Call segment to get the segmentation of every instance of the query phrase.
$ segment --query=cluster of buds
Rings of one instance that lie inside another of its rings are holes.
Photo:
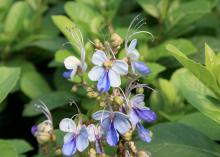
[[[151,142],[152,133],[142,125],[142,122],[152,123],[156,120],[157,116],[151,109],[145,106],[144,97],[144,88],[150,88],[146,84],[142,84],[137,81],[139,77],[146,76],[151,72],[148,66],[146,66],[144,62],[139,61],[140,55],[136,47],[137,43],[137,39],[133,39],[134,36],[141,33],[151,34],[146,31],[139,31],[140,27],[145,24],[145,21],[136,16],[131,23],[124,41],[125,53],[125,58],[121,59],[116,58],[116,54],[120,53],[120,49],[123,43],[123,39],[117,34],[113,33],[109,42],[104,42],[108,44],[103,44],[100,40],[96,39],[94,43],[95,47],[95,51],[91,59],[91,60],[94,65],[88,73],[88,76],[91,81],[97,82],[96,86],[88,84],[83,77],[89,66],[85,63],[86,51],[84,45],[82,34],[78,28],[69,29],[77,46],[81,52],[81,58],[79,59],[74,56],[67,57],[64,61],[64,65],[67,69],[63,74],[64,77],[71,81],[72,81],[77,74],[82,78],[81,85],[86,88],[88,98],[95,98],[99,103],[101,109],[91,114],[93,120],[83,121],[81,112],[76,103],[74,103],[78,110],[78,113],[71,118],[66,118],[62,119],[59,125],[60,130],[65,133],[64,139],[64,143],[62,147],[62,153],[66,156],[71,156],[78,152],[82,152],[87,150],[90,157],[96,156],[98,154],[100,156],[107,156],[103,147],[106,143],[110,146],[117,147],[118,156],[126,156],[149,157],[150,155],[143,151],[139,151],[132,140],[132,136],[134,132],[137,132],[141,140],[147,143]],[[127,86],[123,89],[121,86],[121,78],[126,78]],[[39,138],[41,123],[37,128],[38,131],[33,133],[37,138],[40,144]],[[53,130],[52,120],[50,115],[50,123],[51,128],[46,131]],[[71,89],[75,92],[78,89],[76,85]]]

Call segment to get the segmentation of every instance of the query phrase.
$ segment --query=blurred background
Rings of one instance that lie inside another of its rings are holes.
[[[141,59],[150,67],[152,72],[149,76],[142,78],[142,82],[147,83],[159,92],[145,91],[147,97],[146,104],[152,108],[158,115],[158,121],[150,126],[154,131],[155,141],[144,148],[150,151],[157,157],[175,156],[184,157],[219,157],[219,147],[218,143],[220,136],[219,113],[206,113],[207,110],[197,104],[201,104],[194,92],[186,94],[183,87],[190,85],[192,89],[201,90],[191,77],[182,78],[183,82],[179,82],[182,66],[169,52],[166,48],[167,43],[174,45],[187,56],[193,60],[203,65],[205,61],[205,42],[216,52],[220,52],[220,0],[214,0],[91,0],[22,0],[0,0],[0,156],[4,157],[23,156],[35,156],[38,152],[37,140],[31,135],[31,127],[45,119],[44,115],[35,111],[34,104],[41,100],[46,104],[51,111],[56,129],[62,118],[75,114],[76,110],[68,105],[69,99],[75,99],[85,115],[92,112],[97,104],[95,100],[87,98],[86,93],[83,89],[79,89],[73,94],[70,89],[77,80],[70,82],[62,77],[64,69],[63,62],[64,58],[71,54],[79,56],[79,52],[70,45],[64,43],[71,42],[71,36],[65,28],[75,23],[82,31],[85,41],[88,61],[92,57],[93,47],[88,40],[98,39],[102,41],[109,40],[112,31],[124,38],[130,22],[135,16],[139,14],[146,19],[147,23],[141,29],[151,32],[154,37],[154,41],[150,36],[142,35],[137,36],[138,40],[138,49],[141,54]],[[165,140],[169,147],[159,148]],[[214,104],[218,105],[220,99],[216,99]],[[176,146],[176,154],[171,150]],[[212,119],[213,114],[217,115]]]

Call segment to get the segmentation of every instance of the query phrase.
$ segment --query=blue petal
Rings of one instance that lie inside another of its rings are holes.
[[[34,135],[36,134],[38,129],[37,130],[37,125],[33,125],[31,129],[31,130],[32,135],[36,136]]]
[[[133,128],[137,125],[136,124],[140,121],[140,119],[136,112],[132,109],[129,114],[128,117],[129,115],[129,119],[131,123]]]
[[[109,127],[109,128],[106,139],[108,144],[111,146],[113,146],[117,145],[117,144],[119,140],[119,135],[114,127],[113,123],[111,123]]]
[[[74,136],[72,136],[72,139],[63,145],[62,151],[65,156],[72,156],[76,151],[76,140]]]
[[[145,107],[143,108],[136,108],[134,109],[137,115],[143,120],[150,123],[156,120],[157,118],[157,117],[156,113],[149,109],[150,108]]]
[[[103,75],[99,80],[97,86],[99,92],[107,92],[110,88],[110,82],[108,74],[108,71],[105,71]]]
[[[131,124],[129,122],[129,117],[126,115],[120,112],[115,112],[114,120],[113,123],[115,128],[120,134],[124,134],[130,130],[131,128]]]
[[[73,70],[68,70],[64,72],[63,75],[64,78],[69,79],[71,78],[71,74]]]
[[[150,67],[148,67],[142,62],[135,62],[133,63],[135,70],[137,70],[140,74],[144,75],[149,74],[151,72],[149,68]]]
[[[140,122],[139,124],[138,122],[137,127],[138,134],[141,140],[148,143],[151,142],[151,135],[150,131],[144,128]]]
[[[89,145],[88,134],[87,130],[85,126],[86,125],[83,125],[78,136],[76,140],[76,145],[77,149],[79,152],[83,152],[88,146]]]

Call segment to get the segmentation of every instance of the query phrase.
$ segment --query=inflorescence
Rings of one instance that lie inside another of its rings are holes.
[[[62,147],[62,154],[66,156],[72,156],[77,152],[84,152],[89,146],[88,153],[90,157],[97,156],[108,156],[105,152],[104,146],[107,144],[110,146],[117,147],[117,156],[149,156],[149,154],[143,151],[138,151],[132,138],[132,134],[136,132],[141,140],[148,143],[151,141],[152,133],[142,125],[142,121],[149,123],[155,122],[157,115],[149,108],[145,106],[144,99],[144,88],[151,89],[148,85],[139,83],[138,79],[143,76],[147,75],[151,72],[149,67],[145,65],[145,63],[140,61],[140,55],[136,47],[137,43],[137,39],[134,39],[134,36],[141,33],[144,33],[152,36],[149,32],[139,30],[145,24],[145,20],[138,15],[132,21],[129,27],[124,41],[125,57],[121,59],[117,58],[118,54],[124,52],[120,50],[122,46],[123,40],[118,34],[114,33],[111,36],[111,41],[103,43],[99,39],[94,40],[95,50],[91,60],[94,65],[94,67],[89,71],[85,60],[86,56],[86,52],[82,33],[79,29],[75,27],[68,30],[71,34],[75,42],[73,44],[81,51],[81,58],[79,59],[74,56],[67,57],[64,61],[64,65],[66,70],[63,74],[64,78],[71,80],[77,75],[82,79],[80,83],[86,90],[89,98],[96,98],[100,105],[100,109],[90,116],[94,119],[87,121],[83,120],[79,109],[74,101],[79,113],[71,118],[66,118],[62,119],[59,125],[59,129],[65,133],[64,139],[64,143]],[[37,125],[32,126],[32,134],[36,137],[39,144],[43,144],[50,140],[55,140],[51,115],[45,104],[41,103],[41,105],[36,105],[37,109],[45,114],[48,119]],[[96,86],[88,84],[83,77],[88,72],[89,80],[96,82]],[[121,87],[121,78],[126,78],[126,88]],[[77,89],[76,85],[73,86]]]

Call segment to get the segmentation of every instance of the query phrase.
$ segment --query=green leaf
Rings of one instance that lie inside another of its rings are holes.
[[[160,13],[158,8],[157,6],[158,0],[138,0],[136,1],[140,4],[142,8],[152,16],[156,18],[159,18],[160,17]]]
[[[175,76],[172,78],[176,81],[175,82],[179,81],[179,86],[178,88],[186,99],[191,104],[202,113],[211,119],[215,121],[220,124],[220,101],[214,94],[214,93],[203,84],[191,73],[187,70],[185,69],[181,69],[176,72],[175,71]]]
[[[31,71],[23,73],[20,82],[20,87],[22,91],[26,95],[31,98],[35,98],[39,97],[39,96],[44,94],[50,92],[51,90],[45,79],[36,71]]]
[[[33,149],[31,145],[24,140],[18,139],[15,139],[11,140],[6,140],[11,143],[11,145],[15,148],[17,153],[20,154],[22,154],[29,151]]]
[[[181,124],[171,123],[164,123],[155,126],[151,129],[153,134],[152,142],[148,144],[143,143],[138,140],[137,142],[137,146],[139,150],[149,151],[152,155],[152,156],[159,157],[213,157],[219,157],[220,155],[215,149],[216,144],[208,138],[199,132],[187,126]]]
[[[70,19],[65,16],[59,15],[55,15],[57,16],[52,16],[53,21],[55,24],[59,29],[65,36],[69,41],[71,44],[75,43],[75,41],[71,34],[67,29],[68,28],[73,28],[74,24]]]
[[[205,64],[208,70],[209,68],[210,72],[213,66],[213,62],[215,55],[214,51],[206,44],[205,45]]]
[[[0,140],[0,148],[1,152],[0,150],[0,156],[3,157],[17,157],[18,156],[16,150],[8,141],[4,140]]]
[[[198,112],[190,114],[184,116],[184,117],[179,120],[179,122],[189,126],[201,132],[210,138],[210,139],[215,140],[220,140],[220,133],[219,135],[220,129],[220,124],[218,123]]]
[[[145,57],[149,60],[153,60],[154,61],[159,59],[163,57],[167,57],[169,56],[169,52],[166,48],[167,44],[171,44],[174,45],[180,49],[180,51],[184,52],[186,56],[187,55],[190,55],[195,53],[197,49],[196,48],[191,41],[184,39],[171,39],[173,40],[168,40],[156,47],[151,49],[150,50],[148,53],[149,54]]]
[[[28,104],[25,107],[23,114],[25,116],[33,116],[41,114],[40,112],[36,112],[34,105],[35,104],[39,104],[40,102],[41,101],[45,103],[49,110],[52,110],[56,108],[64,106],[64,105],[69,103],[69,102],[73,97],[71,93],[62,91],[57,91],[59,92],[53,92],[46,94],[42,95],[34,100],[33,100]]]
[[[2,20],[2,19],[5,15],[5,14],[14,0],[0,0],[0,20]]]
[[[20,68],[14,68],[4,67],[0,67],[0,75],[1,73],[0,82],[0,103],[5,99],[10,92],[15,86],[19,78],[20,74]]]
[[[11,38],[9,39],[14,39],[19,31],[22,29],[26,18],[28,17],[31,11],[31,9],[27,2],[23,1],[18,1],[14,3],[10,9],[8,15],[7,15],[5,20],[4,31],[9,34],[7,35]]]
[[[58,50],[55,54],[55,61],[56,61],[63,64],[65,58],[67,58],[67,57],[72,55],[73,54],[69,51],[64,49],[62,50]]]
[[[209,88],[218,96],[220,97],[220,90],[217,84],[217,82],[213,74],[203,66],[201,64],[197,63],[192,60],[188,58],[178,49],[173,45],[169,44],[166,47],[169,52],[184,66],[189,70],[201,81]]]

